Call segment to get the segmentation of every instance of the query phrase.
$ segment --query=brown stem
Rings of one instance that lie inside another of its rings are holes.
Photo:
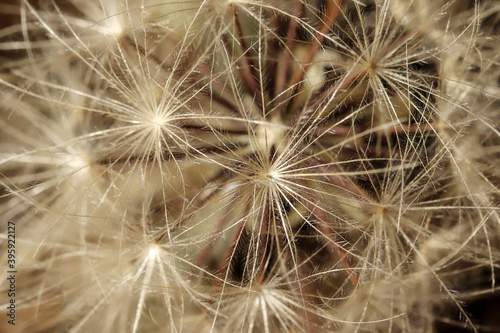
[[[219,272],[220,276],[228,275],[228,270],[231,266],[231,261],[232,261],[235,250],[238,245],[242,232],[245,226],[245,221],[241,221],[238,226],[233,238],[230,243],[219,264]],[[243,216],[248,216],[250,209],[250,201],[245,206],[244,213],[243,211]]]
[[[299,18],[302,13],[304,5],[302,1],[297,1],[293,16],[290,21],[286,38],[285,48],[278,62],[278,66],[276,74],[275,96],[279,95],[285,90],[286,76],[295,40],[297,34]],[[279,100],[282,100],[281,96]]]
[[[302,62],[302,66],[301,66],[294,72],[292,77],[289,82],[288,86],[292,87],[299,83],[303,78],[308,68],[312,63],[313,59],[323,44],[326,34],[329,30],[337,17],[341,12],[341,7],[345,0],[330,0],[328,2],[326,10],[321,22],[321,26],[318,30],[312,42],[312,44],[306,57]]]
[[[262,217],[262,221],[260,233],[257,241],[262,253],[262,257],[259,263],[258,280],[259,283],[262,283],[264,276],[267,261],[266,259],[267,249],[269,238],[269,219],[270,203],[267,201],[264,213]],[[258,255],[255,259],[258,260]]]
[[[252,65],[248,56],[249,50],[246,45],[240,23],[235,8],[233,4],[231,4],[235,27],[239,45],[242,52],[242,56],[241,58],[242,62],[237,68],[240,73],[239,77],[241,78],[243,83],[250,92],[255,96],[259,93],[258,83],[255,77]]]

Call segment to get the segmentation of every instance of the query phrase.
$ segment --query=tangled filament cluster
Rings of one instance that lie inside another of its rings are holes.
[[[475,332],[500,328],[499,320],[476,318],[474,304],[499,301],[500,237],[500,51],[500,6],[493,1],[397,0],[175,0],[41,1],[22,0],[0,5],[8,23],[0,29],[0,127],[0,211],[3,220],[17,223],[19,332],[439,332],[464,326]],[[9,289],[5,278],[1,279],[1,292]],[[8,237],[2,223],[2,240]],[[2,321],[1,329],[13,329]]]

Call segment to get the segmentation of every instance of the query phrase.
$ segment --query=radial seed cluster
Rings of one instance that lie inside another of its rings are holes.
[[[10,332],[347,332],[402,332],[495,331],[500,325],[494,314],[499,309],[500,231],[500,6],[495,1],[395,0],[89,0],[13,1],[0,5],[0,106],[0,201],[2,261],[8,256],[8,220],[16,224],[17,316],[15,327],[2,319],[0,330]],[[9,293],[8,274],[4,270],[0,284],[2,295]],[[2,317],[9,312],[2,300]]]

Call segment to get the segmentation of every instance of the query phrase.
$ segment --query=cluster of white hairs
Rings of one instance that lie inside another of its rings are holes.
[[[457,332],[464,327],[473,332],[499,332],[500,321],[490,314],[499,309],[500,235],[500,9],[499,1],[395,0],[16,0],[1,3],[0,52],[0,260],[7,261],[7,220],[16,224],[17,325],[9,325],[5,315],[8,301],[1,302],[1,332],[146,332]],[[4,269],[0,281],[1,300],[10,288]]]

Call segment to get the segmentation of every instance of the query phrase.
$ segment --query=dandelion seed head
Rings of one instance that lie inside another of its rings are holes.
[[[37,1],[23,0],[0,6],[0,90],[4,101],[0,115],[0,211],[6,220],[16,220],[20,253],[38,254],[19,261],[21,305],[36,314],[21,331],[116,332],[389,332],[433,332],[436,321],[475,324],[467,299],[498,291],[499,233],[499,163],[498,63],[498,6],[494,1],[404,0],[97,0]],[[476,276],[466,282],[471,293],[458,291],[469,271]],[[461,315],[434,312],[431,302]]]
[[[270,178],[275,181],[279,180],[280,178],[280,172],[273,167],[269,170],[268,174],[268,178]]]
[[[153,135],[157,137],[161,137],[163,132],[168,130],[170,128],[169,124],[170,120],[168,116],[163,114],[154,113],[149,116],[145,119],[144,119],[143,123],[147,129],[149,129]]]
[[[150,260],[155,260],[157,259],[161,249],[155,244],[153,244],[149,246],[148,256]]]

